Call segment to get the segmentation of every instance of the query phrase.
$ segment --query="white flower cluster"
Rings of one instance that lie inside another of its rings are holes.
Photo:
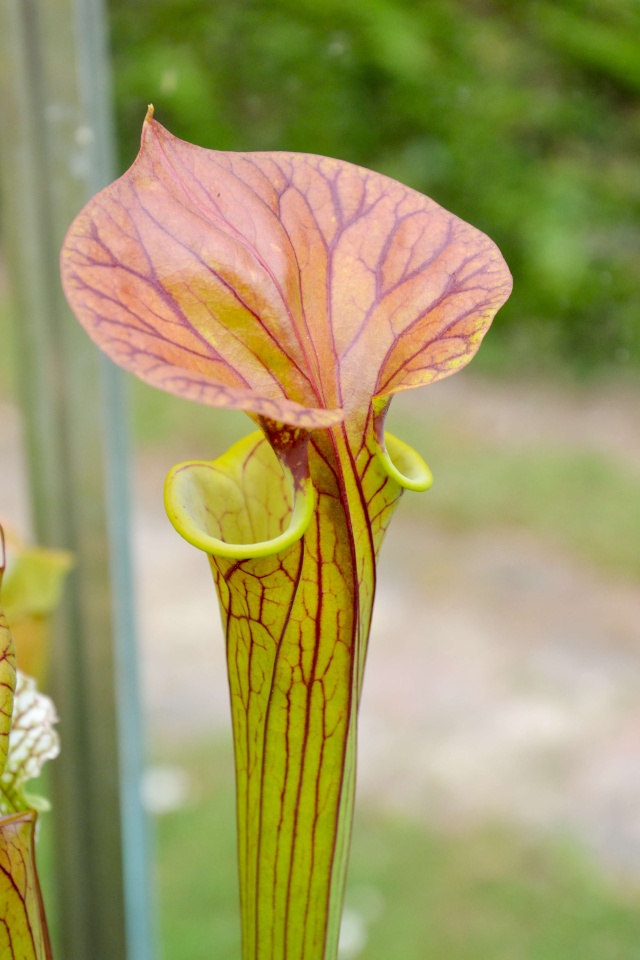
[[[25,795],[24,786],[28,781],[38,777],[45,762],[56,757],[59,752],[59,738],[54,726],[58,719],[55,707],[51,699],[37,690],[35,680],[18,670],[17,676],[7,761],[0,780],[0,814],[7,814],[32,807],[40,809],[47,808],[46,800]]]

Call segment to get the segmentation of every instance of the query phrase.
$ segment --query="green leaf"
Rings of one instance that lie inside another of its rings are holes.
[[[44,685],[48,659],[50,632],[50,616],[59,604],[67,575],[73,564],[73,558],[69,552],[35,547],[23,547],[19,545],[16,552],[15,561],[8,575],[3,594],[6,616],[10,623],[15,643],[18,662],[21,670],[36,679],[39,684]]]
[[[4,588],[3,599],[7,618],[14,628],[16,623],[29,617],[43,617],[52,613],[59,605],[66,576],[73,565],[73,558],[69,552],[33,547],[25,547],[18,551],[15,563],[7,578]]]
[[[52,960],[52,955],[36,867],[35,850],[35,829],[37,814],[31,810],[0,818],[0,959],[5,960]]]

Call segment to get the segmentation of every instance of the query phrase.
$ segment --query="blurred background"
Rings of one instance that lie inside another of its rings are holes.
[[[362,712],[358,809],[341,957],[373,960],[636,960],[640,938],[640,170],[640,8],[635,0],[572,0],[515,4],[502,0],[270,0],[111,0],[110,13],[120,168],[133,162],[147,102],[173,134],[203,146],[226,150],[294,150],[338,156],[399,178],[485,231],[498,243],[514,275],[514,289],[471,368],[444,382],[393,400],[389,428],[425,455],[436,477],[432,492],[404,496],[384,547]],[[201,409],[131,382],[135,480],[134,527],[137,593],[150,756],[144,796],[156,823],[162,950],[167,960],[194,960],[238,958],[238,935],[230,737],[222,636],[206,560],[174,534],[162,510],[163,476],[179,458],[214,458],[251,426],[241,415]],[[0,258],[0,514],[28,535],[29,521],[6,283]]]

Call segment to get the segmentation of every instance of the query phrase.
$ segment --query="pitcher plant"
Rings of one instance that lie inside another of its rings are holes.
[[[72,309],[93,340],[116,363],[158,388],[208,405],[245,410],[258,429],[216,460],[181,463],[168,474],[165,493],[166,512],[179,534],[209,556],[225,631],[235,755],[243,960],[334,960],[337,953],[355,790],[357,717],[376,582],[376,560],[387,525],[403,489],[426,490],[433,481],[428,466],[414,450],[383,429],[392,395],[452,375],[472,358],[492,319],[511,291],[511,277],[493,241],[425,196],[382,175],[339,160],[294,153],[228,153],[199,148],[175,138],[154,120],[151,107],[144,122],[140,154],[127,173],[92,199],[71,226],[62,251],[63,286]]]
[[[51,700],[37,691],[35,681],[17,668],[14,642],[5,613],[0,604],[0,959],[5,960],[53,960],[38,877],[35,850],[35,832],[38,808],[47,807],[42,799],[28,794],[25,789],[27,782],[39,775],[44,762],[58,754],[58,739],[53,727],[57,718]],[[28,610],[49,608],[49,597],[39,600],[29,586],[49,579],[46,551],[41,551],[42,578],[27,577],[20,585],[20,575],[12,577],[14,602]],[[6,566],[4,529],[0,526],[0,595]]]

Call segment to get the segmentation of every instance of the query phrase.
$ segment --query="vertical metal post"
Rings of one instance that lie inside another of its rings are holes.
[[[54,692],[61,716],[63,751],[53,770],[60,955],[65,960],[149,960],[153,957],[144,820],[140,800],[141,741],[131,595],[131,568],[127,532],[126,440],[122,392],[118,373],[97,353],[68,311],[58,281],[58,251],[68,224],[86,200],[113,177],[113,146],[102,0],[0,0],[0,150],[4,187],[4,236],[14,300],[21,400],[23,407],[35,530],[41,544],[71,549],[76,557],[76,570],[57,627],[52,669]]]

